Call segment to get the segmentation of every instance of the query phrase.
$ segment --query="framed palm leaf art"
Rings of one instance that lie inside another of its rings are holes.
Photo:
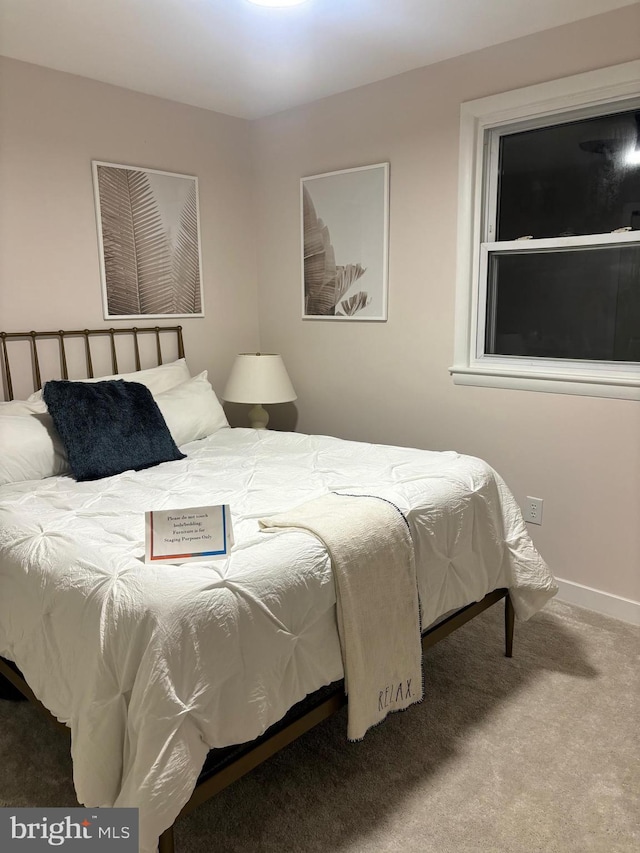
[[[142,168],[92,161],[102,284],[104,319],[124,319],[204,316],[198,193],[198,182],[196,177]]]
[[[385,321],[387,317],[389,191],[389,163],[383,163],[301,178],[303,297],[303,319]]]

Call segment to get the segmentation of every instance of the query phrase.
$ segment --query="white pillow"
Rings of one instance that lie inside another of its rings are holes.
[[[28,416],[32,414],[47,414],[47,408],[43,399],[31,401],[15,400],[4,402],[0,402],[0,416]]]
[[[184,358],[152,368],[125,374],[121,374],[83,379],[73,381],[89,382],[106,381],[120,379],[145,385],[154,395],[165,391],[190,379],[191,375]],[[38,390],[28,397],[28,402],[34,402],[42,400],[42,390]]]
[[[12,407],[12,403],[1,403],[0,409],[0,486],[10,483],[42,479],[69,472],[69,468],[63,446],[49,414],[43,413],[20,411],[20,405],[13,406],[14,413],[10,414],[6,407]]]
[[[180,446],[192,441],[207,437],[220,429],[229,425],[223,409],[207,379],[207,370],[195,377],[159,394],[154,394],[154,398],[167,424],[176,445]]]

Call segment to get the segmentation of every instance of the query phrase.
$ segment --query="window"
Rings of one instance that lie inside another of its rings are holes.
[[[457,383],[640,399],[640,61],[463,104],[461,122],[458,283],[456,310],[456,359],[451,371]]]

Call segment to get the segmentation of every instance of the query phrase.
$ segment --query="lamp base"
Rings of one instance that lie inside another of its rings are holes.
[[[251,408],[248,413],[252,429],[266,429],[269,419],[269,414],[263,407],[261,404],[257,404]]]

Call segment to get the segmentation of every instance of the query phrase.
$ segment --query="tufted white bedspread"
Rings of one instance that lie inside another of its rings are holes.
[[[248,741],[258,736],[308,693],[343,676],[335,619],[335,593],[327,553],[317,538],[303,532],[259,533],[257,520],[334,490],[377,495],[393,502],[408,516],[414,540],[423,626],[501,586],[510,587],[517,616],[527,619],[558,590],[530,539],[515,501],[499,476],[484,462],[452,452],[439,453],[284,433],[225,428],[204,440],[183,446],[189,458],[91,483],[78,483],[66,476],[2,487],[0,491],[0,655],[16,662],[39,699],[71,729],[75,788],[81,804],[140,807],[142,853],[150,853],[189,797],[208,749]],[[230,503],[236,543],[229,559],[180,565],[144,565],[144,510]]]

